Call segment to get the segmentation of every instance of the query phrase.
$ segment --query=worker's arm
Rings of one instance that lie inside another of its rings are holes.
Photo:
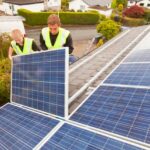
[[[8,56],[11,61],[12,59],[13,49],[10,45],[8,52]]]
[[[32,46],[32,50],[35,51],[40,51],[40,49],[37,45],[35,41],[33,40]]]
[[[45,44],[45,42],[43,38],[42,34],[40,34],[40,46],[42,49],[43,50],[47,50],[47,48]]]
[[[66,43],[62,46],[67,47],[69,47],[69,54],[71,54],[72,53],[74,49],[73,45],[73,41],[71,35],[70,33],[66,40]]]

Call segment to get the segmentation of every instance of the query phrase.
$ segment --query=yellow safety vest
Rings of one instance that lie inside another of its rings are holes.
[[[15,40],[14,39],[11,43],[11,45],[13,49],[16,53],[18,55],[20,55],[29,54],[33,52],[32,47],[32,45],[33,39],[28,38],[24,38],[23,52],[18,45],[17,45]]]
[[[50,37],[50,30],[47,26],[46,28],[43,28],[42,31],[42,35],[45,42],[46,46],[48,49],[59,48],[63,46],[66,42],[66,40],[68,36],[70,33],[69,31],[62,28],[59,28],[59,32],[55,42],[54,45],[52,45]]]

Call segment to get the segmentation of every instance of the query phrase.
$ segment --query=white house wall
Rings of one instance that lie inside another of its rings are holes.
[[[99,10],[99,13],[105,15],[106,17],[110,17],[112,13],[112,9],[104,11],[103,10]]]
[[[136,5],[148,8],[150,8],[150,0],[144,0],[139,2],[135,3],[137,2],[132,2],[132,3],[128,1],[128,7],[132,6],[136,4]]]
[[[6,3],[5,4],[4,2],[2,7],[0,7],[0,10],[4,11],[6,13],[11,15],[16,14],[17,14],[17,10],[21,8],[27,9],[35,12],[37,11],[41,11],[44,10],[44,6],[43,3],[36,4],[24,5],[18,5]],[[14,7],[14,11],[13,9]]]
[[[3,4],[0,4],[0,10],[3,11]]]
[[[57,6],[61,7],[61,0],[48,0],[48,7],[59,7]]]
[[[79,10],[80,10],[84,11],[88,9],[88,5],[86,4],[81,0],[75,0],[69,3],[69,9],[72,10],[72,9],[76,11]]]
[[[20,30],[24,35],[25,31],[24,26],[22,21],[4,21],[0,22],[0,34],[6,32],[10,33],[13,29],[20,29]]]
[[[25,5],[21,5],[21,8],[24,8],[30,10],[34,12],[43,11],[44,9],[44,4],[42,3],[40,3],[38,4]]]

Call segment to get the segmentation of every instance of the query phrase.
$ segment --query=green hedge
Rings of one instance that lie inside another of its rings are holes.
[[[9,101],[10,97],[10,76],[11,68],[10,61],[7,57],[7,59],[4,59],[0,61],[0,105],[4,104]]]
[[[122,23],[123,21],[123,25],[128,26],[138,26],[146,24],[146,22],[144,18],[134,18],[124,17]]]
[[[62,24],[66,24],[79,25],[88,25],[97,24],[99,20],[99,16],[100,17],[98,13],[96,12],[59,12],[60,17],[61,21]],[[18,14],[22,16],[26,19],[25,23],[32,26],[39,25],[46,25],[47,23],[47,19],[50,14],[57,13],[55,12],[34,12],[24,9],[19,9],[18,12]]]
[[[150,21],[150,10],[149,9],[145,9],[145,13],[144,17],[149,24]]]

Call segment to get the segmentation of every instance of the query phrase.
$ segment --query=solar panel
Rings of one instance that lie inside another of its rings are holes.
[[[135,63],[137,64],[132,63],[130,64],[122,64],[111,74],[110,75],[104,82],[104,83],[115,84],[120,84],[128,85],[145,86],[150,86],[150,64],[148,63],[149,64],[141,63]]]
[[[123,61],[126,62],[150,62],[150,49],[141,49],[139,50],[139,49],[134,51]]]
[[[68,124],[64,124],[52,137],[52,138],[48,140],[48,142],[40,149],[43,150],[141,150],[141,149],[136,147],[119,141],[103,136],[90,131],[73,126]]]
[[[71,120],[94,127],[100,129],[106,130],[120,135],[141,141],[145,143],[149,143],[150,145],[150,108],[150,90],[146,89],[140,89],[120,87],[106,86],[101,86],[93,93],[77,111],[71,116]]]
[[[32,54],[30,55],[18,56],[13,58],[12,80],[12,101],[17,103],[37,109],[46,112],[63,117],[65,117],[68,115],[67,102],[68,104],[67,95],[68,93],[67,88],[68,84],[67,80],[68,60],[68,49],[66,48],[62,48],[62,49],[50,51],[46,51]]]
[[[58,121],[45,116],[20,108],[10,104],[8,104],[6,105],[0,109],[0,149],[4,149],[20,150],[26,150],[33,149],[48,133],[49,132],[60,122]]]

